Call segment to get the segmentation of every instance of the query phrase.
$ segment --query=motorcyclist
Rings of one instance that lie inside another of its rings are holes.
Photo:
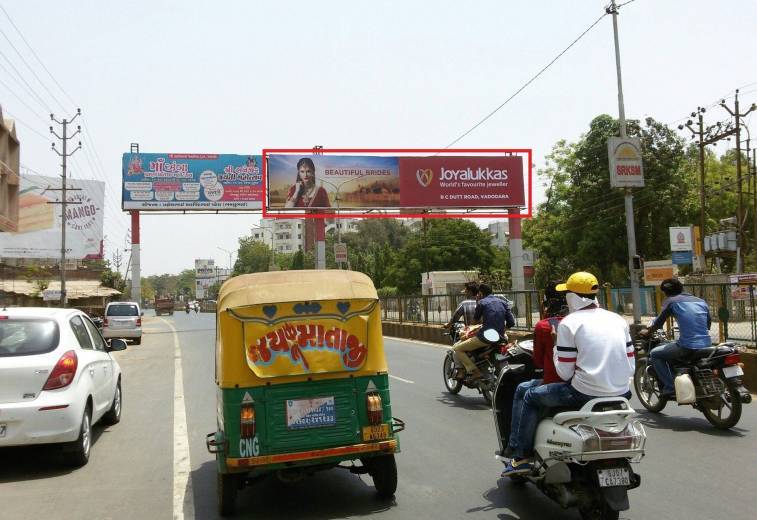
[[[525,393],[519,413],[513,413],[511,431],[508,450],[512,453],[513,459],[509,461],[502,475],[511,476],[530,472],[532,468],[531,459],[534,437],[541,409],[562,406],[579,407],[596,397],[630,396],[629,380],[633,373],[635,365],[633,344],[630,337],[628,322],[620,316],[599,307],[596,298],[599,285],[595,275],[585,272],[571,274],[566,283],[555,286],[557,291],[564,292],[570,313],[559,323],[553,356],[556,372],[562,381],[529,388]]]
[[[479,284],[478,289],[478,300],[474,312],[474,322],[483,324],[475,335],[467,339],[458,342],[453,346],[455,359],[464,366],[467,373],[476,378],[482,375],[471,359],[466,353],[491,344],[484,338],[484,331],[491,329],[495,330],[501,337],[505,337],[505,329],[513,326],[515,322],[512,313],[502,300],[492,295],[492,288],[486,284]],[[459,376],[464,377],[464,373]]]
[[[454,312],[450,320],[441,327],[449,329],[462,318],[465,325],[470,326],[475,322],[474,315],[477,302],[478,283],[474,281],[472,282],[467,282],[463,291],[465,298],[458,306]]]
[[[542,304],[542,312],[543,318],[535,325],[533,343],[533,361],[536,368],[543,369],[543,378],[523,382],[518,385],[513,396],[512,413],[511,417],[520,414],[525,393],[532,387],[553,383],[562,382],[555,369],[553,358],[553,348],[559,323],[568,312],[567,304],[564,293],[559,292],[555,289],[559,282],[550,282],[544,292],[544,300]],[[510,454],[509,446],[506,455]]]
[[[666,296],[660,313],[650,326],[640,331],[640,335],[645,336],[662,327],[668,317],[674,317],[678,324],[680,335],[678,340],[667,343],[652,350],[649,354],[650,360],[662,386],[662,397],[668,399],[675,399],[673,376],[668,362],[677,359],[687,356],[691,351],[709,347],[712,343],[709,331],[711,324],[711,317],[707,303],[703,300],[683,291],[683,285],[678,279],[670,278],[663,281],[660,286],[661,290]]]

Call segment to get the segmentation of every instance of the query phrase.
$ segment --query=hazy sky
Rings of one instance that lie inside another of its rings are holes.
[[[136,141],[142,152],[178,152],[258,154],[263,147],[444,147],[495,108],[603,14],[605,1],[319,1],[82,1],[0,0],[1,4],[50,71],[76,103],[71,103],[41,68],[1,10],[0,27],[45,84],[41,85],[0,34],[0,101],[6,114],[18,119],[23,165],[45,175],[58,174],[58,157],[50,150],[48,110],[62,116],[83,108],[87,151],[78,152],[72,165],[74,177],[107,180],[105,233],[107,257],[123,246],[130,220],[120,210],[121,155]],[[649,117],[675,124],[699,105],[708,106],[742,86],[744,105],[757,101],[757,2],[750,0],[637,0],[622,8],[619,24],[627,117]],[[606,17],[535,82],[479,128],[459,142],[457,146],[533,148],[537,168],[557,140],[576,140],[598,113],[618,114],[611,17]],[[142,214],[142,274],[173,272],[192,267],[194,258],[214,258],[222,266],[228,265],[228,255],[217,248],[236,249],[237,237],[247,234],[260,215],[178,215]],[[8,58],[41,99],[19,86]],[[711,123],[726,116],[717,106],[706,113]]]

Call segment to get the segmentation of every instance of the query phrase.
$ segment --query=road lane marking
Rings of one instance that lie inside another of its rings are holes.
[[[413,381],[396,376],[392,375],[389,375],[390,378],[394,379],[407,383],[411,384],[415,384],[414,381]]]
[[[183,380],[181,354],[177,332],[171,323],[160,318],[171,330],[174,342],[174,412],[173,491],[173,519],[180,520],[187,518],[194,518],[194,511],[189,444],[187,431],[186,412],[184,397]]]

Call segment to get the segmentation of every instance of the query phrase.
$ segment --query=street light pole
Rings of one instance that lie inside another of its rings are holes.
[[[633,204],[633,196],[631,188],[625,188],[625,207],[628,249],[628,264],[630,277],[634,324],[638,326],[641,322],[640,295],[639,282],[634,263],[637,254],[636,249]],[[623,94],[619,44],[617,17],[618,9],[615,0],[611,0],[611,4],[607,9],[608,13],[612,14],[616,68],[618,91],[618,97],[620,132],[620,138],[627,138],[627,134]]]

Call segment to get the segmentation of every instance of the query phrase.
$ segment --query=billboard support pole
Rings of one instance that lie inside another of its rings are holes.
[[[131,258],[132,276],[131,299],[141,305],[142,301],[141,299],[140,244],[140,215],[139,211],[131,211]]]

